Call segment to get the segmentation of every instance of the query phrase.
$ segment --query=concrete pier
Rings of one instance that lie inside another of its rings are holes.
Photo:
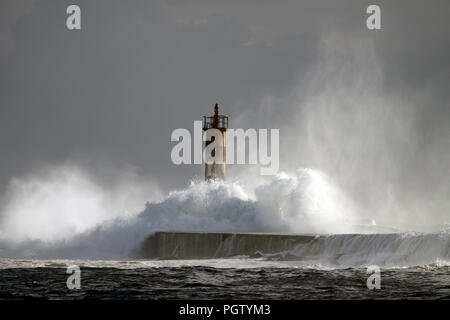
[[[228,233],[224,232],[220,233],[202,232],[156,232],[148,237],[143,243],[141,247],[136,254],[139,258],[152,259],[197,259],[220,258],[244,255],[251,256],[259,253],[264,254],[277,253],[293,249],[298,245],[307,243],[313,240],[316,235],[278,234],[254,233]]]

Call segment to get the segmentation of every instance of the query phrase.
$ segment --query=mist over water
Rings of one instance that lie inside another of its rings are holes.
[[[9,183],[6,194],[2,195],[0,209],[0,238],[16,243],[30,240],[49,241],[63,241],[71,238],[96,226],[118,217],[123,219],[140,211],[144,208],[145,199],[157,199],[162,197],[158,188],[150,179],[143,182],[132,169],[126,168],[116,173],[108,185],[103,184],[91,173],[80,166],[72,163],[68,163],[58,166],[48,166],[39,170],[35,174],[14,179]]]
[[[400,86],[390,87],[389,70],[383,69],[375,38],[358,35],[343,35],[337,32],[324,35],[318,45],[319,54],[315,62],[307,69],[302,71],[294,85],[280,94],[267,93],[258,103],[259,112],[249,111],[237,119],[238,126],[280,127],[280,141],[281,167],[285,170],[294,170],[300,167],[315,168],[329,175],[353,204],[360,218],[374,220],[379,224],[405,229],[431,231],[450,221],[450,123],[446,120],[450,111],[449,105],[436,102],[434,89],[430,82],[419,91]]]
[[[64,256],[111,257],[126,257],[152,232],[165,230],[178,231],[279,232],[302,233],[333,233],[352,232],[355,221],[353,209],[344,196],[328,177],[319,171],[308,169],[301,169],[291,175],[284,173],[271,177],[251,191],[247,191],[239,182],[193,182],[185,189],[170,192],[162,201],[148,201],[144,211],[126,212],[109,211],[114,209],[110,207],[102,208],[108,201],[104,199],[105,194],[81,175],[77,176],[74,171],[64,172],[63,177],[56,175],[53,182],[33,182],[23,183],[21,190],[32,192],[15,194],[3,215],[1,230],[2,244],[2,255],[37,256],[43,254],[55,257]]]
[[[16,218],[4,219],[9,229],[1,229],[0,256],[12,258],[65,259],[131,259],[145,239],[155,231],[252,232],[333,234],[298,247],[290,252],[273,253],[264,258],[271,260],[275,258],[283,260],[286,254],[300,258],[299,263],[322,264],[328,266],[358,266],[373,261],[390,266],[399,266],[420,264],[447,263],[449,257],[450,235],[446,230],[432,234],[402,234],[396,229],[377,226],[375,221],[365,221],[359,217],[352,204],[328,176],[319,171],[310,169],[299,169],[293,174],[281,173],[266,180],[249,191],[238,182],[212,182],[194,181],[186,188],[171,192],[160,201],[148,201],[144,210],[112,215],[94,205],[103,203],[101,197],[95,198],[89,203],[88,210],[98,209],[95,216],[79,220],[66,218],[74,213],[73,208],[60,201],[68,193],[74,199],[85,199],[87,183],[80,183],[78,179],[71,178],[69,186],[53,188],[51,193],[43,196],[47,184],[33,203],[25,202],[24,207],[36,215],[30,217],[31,223],[22,215],[23,224]],[[364,234],[357,238],[348,233],[378,233],[373,236]],[[54,220],[58,222],[39,229],[43,223]],[[398,234],[379,234],[394,231]],[[17,213],[22,208],[16,203]],[[49,205],[55,210],[46,210]],[[33,221],[37,228],[32,228]],[[9,230],[15,230],[13,235]]]

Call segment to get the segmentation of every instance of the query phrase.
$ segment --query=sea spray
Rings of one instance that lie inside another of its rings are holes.
[[[353,207],[350,199],[345,196],[329,177],[317,170],[309,169],[299,169],[293,174],[283,173],[267,179],[250,191],[245,189],[239,182],[228,182],[214,181],[209,183],[194,181],[187,188],[170,192],[162,201],[148,201],[144,210],[139,213],[129,214],[93,224],[87,229],[64,239],[35,236],[11,239],[8,234],[2,233],[0,241],[0,257],[52,259],[130,259],[148,236],[157,231],[228,232],[303,233],[328,234],[319,237],[311,243],[301,245],[287,252],[273,252],[263,253],[262,258],[283,260],[285,256],[314,264],[329,265],[333,267],[358,266],[373,263],[394,266],[420,265],[449,260],[449,231],[427,234],[382,234],[354,235],[359,227],[358,213]],[[369,224],[372,233],[380,233],[377,224]],[[56,208],[50,212],[57,214]],[[34,204],[39,207],[39,201]]]
[[[85,225],[77,234],[69,233],[63,238],[60,234],[29,232],[29,224],[23,211],[19,216],[23,222],[24,231],[20,229],[22,225],[18,219],[13,220],[16,232],[13,236],[3,235],[0,256],[23,256],[38,257],[42,255],[56,257],[98,257],[109,258],[126,257],[144,239],[153,232],[166,230],[189,231],[292,232],[336,233],[352,231],[352,212],[347,200],[324,174],[312,169],[301,169],[292,174],[281,173],[274,177],[269,178],[250,192],[246,190],[237,182],[193,182],[185,189],[170,192],[162,201],[148,201],[144,210],[140,213],[115,216],[108,220],[85,219],[83,223],[93,223],[88,229]],[[47,199],[43,202],[39,201],[27,202],[26,208],[31,218],[36,213],[46,213],[39,223],[44,224],[68,218],[60,224],[67,229],[76,229],[71,224],[74,218],[70,215],[89,216],[89,207],[78,213],[76,207],[71,209],[69,213],[64,212],[65,204],[60,201],[51,202]],[[59,199],[59,191],[63,191],[64,199],[68,189],[76,193],[76,184],[66,188],[52,189],[54,193],[50,199]],[[83,192],[95,196],[96,189],[91,188]],[[49,206],[53,210],[45,211]],[[30,195],[35,200],[35,195]]]

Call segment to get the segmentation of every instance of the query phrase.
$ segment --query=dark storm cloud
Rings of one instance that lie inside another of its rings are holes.
[[[261,102],[266,97],[273,97],[275,102],[308,85],[312,73],[323,64],[323,42],[331,33],[336,44],[352,43],[362,54],[371,53],[358,58],[361,66],[370,65],[374,55],[382,78],[380,92],[388,96],[393,92],[407,97],[424,91],[426,108],[418,108],[416,112],[420,114],[415,127],[419,132],[415,143],[419,149],[432,145],[436,138],[448,137],[450,114],[448,84],[450,83],[448,1],[376,1],[382,7],[382,31],[370,31],[365,28],[367,1],[331,1],[76,1],[82,9],[82,31],[68,31],[65,27],[67,1],[11,1],[1,3],[0,43],[0,146],[2,151],[0,177],[4,187],[12,177],[25,174],[46,163],[63,163],[69,159],[81,163],[96,173],[100,180],[107,180],[115,170],[126,164],[134,166],[143,176],[152,175],[165,190],[186,184],[191,177],[202,174],[202,167],[174,166],[170,160],[170,134],[175,128],[184,127],[191,129],[193,121],[210,112],[215,101],[221,104],[233,123],[246,127],[279,127],[292,136],[289,120],[295,118],[301,107],[285,101],[265,109]],[[298,158],[298,164],[315,164],[313,157]],[[410,167],[420,171],[424,162],[413,162]],[[288,168],[292,161],[285,156],[281,169]],[[341,58],[344,66],[348,60],[345,49]],[[448,153],[442,153],[438,161],[448,160]]]

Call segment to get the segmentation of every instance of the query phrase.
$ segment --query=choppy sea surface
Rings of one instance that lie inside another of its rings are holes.
[[[79,260],[34,260],[0,259],[0,299],[450,299],[450,265],[437,263],[420,267],[397,268],[381,269],[381,288],[372,290],[367,289],[368,272],[366,268],[331,269],[319,265],[307,266],[296,266],[295,262],[283,261],[271,261],[243,258],[196,260],[161,260],[101,261]],[[73,265],[80,266],[80,289],[68,289],[67,281],[70,274],[66,273],[67,267]]]

